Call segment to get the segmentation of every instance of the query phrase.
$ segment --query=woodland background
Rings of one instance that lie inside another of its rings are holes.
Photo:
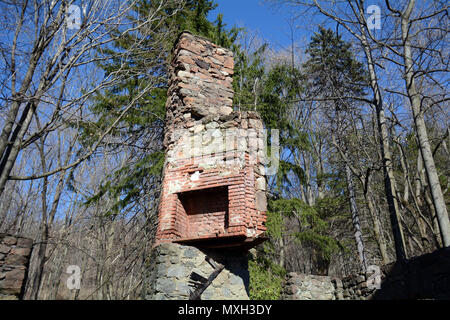
[[[142,299],[147,286],[145,275],[156,226],[156,213],[164,156],[162,141],[169,62],[174,41],[181,31],[188,30],[233,50],[235,59],[234,102],[236,110],[256,110],[261,113],[266,127],[280,129],[280,167],[276,175],[269,177],[268,241],[254,250],[250,263],[250,294],[252,299],[279,299],[283,276],[288,272],[341,276],[364,270],[370,265],[380,265],[430,252],[450,244],[448,205],[450,201],[449,126],[448,90],[449,38],[448,2],[442,1],[379,1],[382,29],[372,29],[365,1],[274,0],[265,2],[269,9],[287,5],[292,10],[291,46],[277,50],[252,31],[225,25],[221,14],[212,22],[207,15],[217,5],[211,0],[88,0],[80,3],[69,0],[0,0],[0,232],[20,234],[35,240],[26,289],[25,299]],[[304,50],[298,49],[295,29],[304,16],[316,15],[320,21]],[[66,267],[77,264],[82,270],[80,290],[68,290]],[[81,6],[80,28],[74,28],[67,16],[72,14],[71,3]]]

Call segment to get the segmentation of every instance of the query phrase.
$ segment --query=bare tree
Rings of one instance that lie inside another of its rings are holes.
[[[69,9],[73,8],[73,1],[32,1],[24,0],[16,2],[1,2],[3,12],[14,12],[13,19],[9,18],[5,24],[9,26],[15,25],[14,36],[10,43],[1,43],[2,57],[5,67],[3,71],[2,110],[5,116],[0,136],[0,195],[4,192],[6,182],[11,179],[19,180],[40,179],[74,167],[91,156],[105,138],[134,105],[134,102],[151,89],[153,84],[150,77],[145,88],[140,88],[140,93],[127,106],[123,108],[111,125],[97,133],[97,141],[70,163],[28,176],[10,176],[19,153],[46,133],[56,130],[62,123],[90,120],[82,117],[82,106],[96,93],[129,75],[121,68],[107,75],[89,79],[85,86],[69,93],[67,87],[74,73],[85,73],[96,68],[96,64],[114,59],[120,62],[131,52],[113,52],[106,48],[123,35],[138,30],[145,30],[154,41],[155,48],[163,46],[164,34],[160,27],[164,22],[160,15],[166,6],[183,2],[174,0],[160,1],[158,6],[138,25],[130,24],[127,18],[137,1],[89,1],[83,8],[83,16],[75,28],[70,22],[73,17],[69,13]],[[37,113],[45,114],[45,121],[39,129],[29,133],[30,124]],[[154,63],[159,63],[160,59],[155,59]]]
[[[313,0],[312,1],[292,0],[282,0],[278,2],[308,9],[312,9],[343,27],[358,41],[365,55],[369,77],[370,85],[373,95],[372,105],[374,106],[380,140],[380,150],[383,164],[386,199],[388,204],[393,232],[394,236],[397,259],[402,260],[406,259],[405,242],[403,231],[400,224],[401,218],[401,214],[396,191],[397,187],[393,168],[391,147],[389,141],[389,133],[382,93],[377,72],[377,66],[373,56],[373,51],[368,34],[368,25],[365,17],[364,6],[364,1],[344,1],[337,6],[334,2]]]
[[[449,100],[446,96],[438,98],[421,94],[416,84],[417,79],[424,77],[429,77],[434,80],[433,74],[441,72],[448,72],[448,59],[440,55],[437,48],[446,37],[448,33],[446,26],[448,6],[444,6],[438,1],[433,2],[430,7],[414,15],[416,4],[415,0],[408,1],[405,8],[401,10],[394,8],[388,0],[386,0],[386,6],[399,22],[401,31],[401,43],[395,38],[391,41],[383,41],[383,45],[388,47],[392,53],[401,58],[403,67],[403,77],[407,94],[411,107],[420,151],[423,161],[432,198],[444,247],[450,246],[450,222],[433,156],[425,122],[424,113],[427,107],[427,101],[431,100],[431,106]],[[421,44],[420,37],[422,33],[426,34],[427,41]],[[418,23],[425,23],[426,27],[422,28]],[[438,64],[431,62],[438,59]]]
[[[67,260],[77,257],[88,267],[92,267],[92,241],[83,242],[83,233],[93,225],[87,209],[81,202],[96,192],[109,170],[98,171],[90,177],[85,176],[87,159],[92,162],[105,157],[111,162],[103,167],[111,169],[116,160],[106,154],[120,154],[128,161],[126,149],[108,150],[104,147],[114,129],[136,104],[137,100],[161,83],[160,75],[152,74],[151,69],[160,66],[167,56],[166,40],[173,30],[165,21],[183,7],[184,0],[158,0],[144,17],[135,17],[138,1],[94,0],[85,2],[82,8],[75,6],[75,1],[35,1],[0,1],[2,20],[1,25],[11,36],[0,38],[1,67],[0,84],[0,206],[0,229],[23,234],[36,239],[26,288],[26,297],[32,300],[45,297],[56,298]],[[108,275],[116,277],[121,259],[136,260],[142,265],[146,249],[151,240],[147,231],[151,209],[141,218],[121,217],[105,226],[102,243],[107,243],[104,262]],[[126,79],[145,76],[147,80],[137,90],[137,94],[125,105],[119,106],[107,126],[95,128],[90,144],[84,144],[81,138],[81,124],[96,126],[97,118],[90,110],[93,96]],[[115,41],[137,31],[146,41],[145,45],[156,52],[153,60],[147,59],[146,69],[131,73],[124,64],[128,56],[142,50],[142,39],[131,44],[129,50],[118,51],[110,50]],[[102,290],[104,298],[119,298],[118,294],[136,297],[141,271],[136,268],[136,263],[130,263],[129,267],[135,270],[131,279],[123,269],[120,274],[130,280],[127,290],[112,294],[111,279],[102,278]],[[132,251],[118,255],[124,247],[116,241],[122,236],[130,241],[135,237],[138,242]],[[99,66],[113,61],[117,63],[116,71],[105,74]],[[148,195],[141,200],[145,207],[156,197],[148,187]],[[81,192],[85,179],[91,179],[90,189]],[[107,211],[99,209],[98,216],[108,215]],[[145,235],[146,241],[139,242]],[[51,268],[56,273],[48,273]]]

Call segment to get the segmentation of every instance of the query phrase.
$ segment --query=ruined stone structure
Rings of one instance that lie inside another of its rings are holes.
[[[170,72],[171,76],[168,94],[164,144],[166,156],[155,246],[150,257],[146,299],[189,299],[194,288],[191,284],[193,272],[205,279],[212,278],[210,284],[201,294],[201,299],[248,299],[248,284],[249,280],[247,251],[264,240],[266,212],[266,185],[265,138],[262,120],[256,112],[241,112],[233,110],[232,102],[233,98],[232,79],[234,63],[231,51],[215,45],[206,39],[184,32],[178,37],[174,49]],[[283,290],[283,300],[348,300],[363,299],[450,298],[450,252],[446,248],[431,254],[412,259],[402,264],[397,263],[380,268],[381,286],[376,289],[373,274],[358,274],[339,279],[324,276],[288,274]],[[215,268],[209,258],[219,264],[222,269]]]
[[[244,112],[234,111],[232,105],[233,96],[232,79],[234,65],[232,52],[216,45],[205,39],[184,31],[176,41],[171,66],[170,86],[168,92],[164,145],[166,152],[162,192],[160,200],[155,249],[151,269],[157,271],[150,281],[151,293],[149,298],[162,299],[186,298],[186,272],[196,271],[206,256],[214,256],[216,261],[222,261],[226,268],[211,286],[221,282],[221,292],[232,292],[228,295],[210,294],[206,290],[202,297],[229,298],[248,298],[245,290],[247,269],[247,250],[264,240],[266,212],[265,143],[262,120],[256,112]],[[194,263],[188,259],[178,259],[166,252],[177,252],[182,255],[186,252],[193,255]],[[174,262],[178,271],[172,274],[167,267]],[[223,257],[232,257],[233,262],[224,261]],[[230,273],[242,278],[237,282]],[[188,244],[197,248],[186,249]],[[162,288],[161,281],[165,284]]]
[[[258,134],[263,127],[261,120],[256,112],[235,112],[232,108],[233,91],[232,86],[233,64],[232,52],[217,46],[208,41],[185,32],[181,34],[174,49],[170,83],[168,94],[165,134],[166,161],[164,169],[163,188],[159,211],[159,223],[157,233],[157,242],[195,243],[210,246],[253,246],[264,231],[266,204],[264,166],[258,156],[258,148],[262,146],[262,138]]]
[[[283,286],[283,293],[282,300],[335,300],[339,299],[336,283],[336,279],[326,276],[309,275],[293,273],[289,273],[286,277],[286,280]]]
[[[410,259],[404,263],[396,262],[380,267],[379,280],[379,287],[377,283],[376,274],[372,272],[365,274],[358,274],[350,275],[341,279],[325,276],[306,275],[294,273],[288,274],[284,285],[283,300],[385,300],[408,299],[450,299],[450,248],[444,248],[434,252]]]
[[[1,233],[0,236],[0,300],[16,300],[22,298],[30,257],[33,243],[31,239]]]
[[[206,256],[225,265],[224,269],[205,290],[201,296],[201,300],[225,300],[248,299],[247,287],[249,282],[248,261],[245,254],[234,250],[223,252],[223,250],[206,249],[200,250],[198,248],[191,246],[180,245],[172,243],[164,243],[155,247],[150,258],[151,266],[149,273],[150,278],[148,279],[149,287],[147,299],[161,300],[170,299],[176,300],[183,299],[187,300],[193,290],[191,283],[190,276],[193,271],[206,278],[214,271],[213,267],[206,261]]]

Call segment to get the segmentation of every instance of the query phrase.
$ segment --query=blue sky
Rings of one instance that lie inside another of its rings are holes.
[[[318,30],[317,26],[321,24],[326,27],[336,31],[336,24],[327,19],[314,10],[310,10],[305,14],[300,13],[300,9],[287,6],[274,5],[273,3],[278,1],[264,0],[214,0],[219,6],[211,12],[208,18],[213,22],[219,13],[223,13],[223,18],[228,27],[237,26],[244,27],[251,32],[255,32],[275,50],[288,48],[291,44],[291,37],[289,23],[295,15],[298,18],[293,22],[294,30],[294,40],[297,49],[305,49],[305,47],[310,41],[311,36]],[[341,34],[345,40],[355,41],[355,39],[349,35],[341,28]],[[381,4],[382,0],[371,0],[366,3],[366,7],[372,4]]]
[[[245,27],[251,31],[256,31],[263,39],[267,41],[273,46],[278,49],[290,45],[290,31],[288,22],[291,15],[289,9],[285,8],[280,8],[274,7],[265,1],[259,0],[216,0],[218,6],[209,16],[210,20],[214,20],[218,13],[223,13],[224,21],[229,28],[235,25]],[[296,37],[298,41],[300,36],[300,38],[309,37],[309,32],[299,27],[296,31]],[[296,26],[300,25],[297,21]]]

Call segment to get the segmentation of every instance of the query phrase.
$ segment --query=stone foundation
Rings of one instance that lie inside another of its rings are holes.
[[[444,248],[432,253],[413,258],[403,263],[397,262],[380,267],[378,275],[372,271],[367,274],[358,274],[350,275],[341,279],[325,276],[306,275],[294,273],[288,273],[284,287],[283,300],[371,300],[422,299],[450,299],[450,248]],[[378,277],[381,282],[376,282]]]
[[[338,296],[338,292],[336,289],[336,279],[326,276],[308,275],[293,273],[288,273],[285,284],[283,288],[283,293],[282,300],[336,300],[342,297]]]
[[[31,239],[24,238],[19,236],[15,236],[7,234],[0,234],[0,300],[16,300],[22,298],[28,267],[30,257],[33,243]]]
[[[153,249],[149,263],[150,263],[148,284],[149,288],[146,299],[153,300],[188,300],[191,291],[196,290],[190,283],[190,276],[193,271],[207,279],[215,269],[205,260],[207,256],[211,258],[216,262],[223,264],[225,267],[201,296],[201,300],[247,300],[249,279],[247,253],[238,251],[225,250],[200,250],[192,246],[186,246],[173,243],[164,243],[157,246]]]
[[[381,268],[382,276],[382,281],[381,288],[373,293],[373,299],[379,300],[392,299],[441,299],[450,300],[450,247],[431,253],[410,259],[405,264],[397,263],[392,263]]]

